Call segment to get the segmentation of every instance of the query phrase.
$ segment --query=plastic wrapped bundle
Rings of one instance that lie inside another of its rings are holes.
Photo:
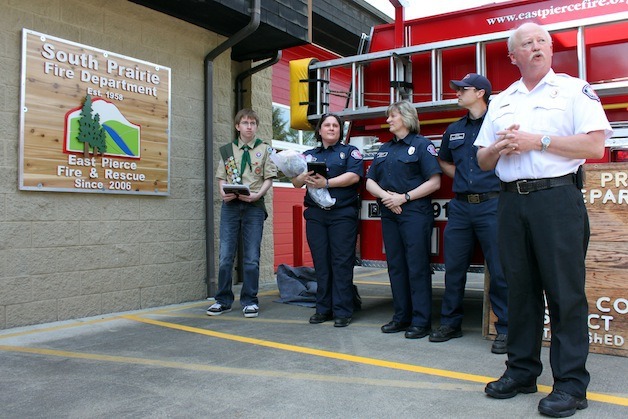
[[[293,178],[307,171],[307,164],[305,156],[293,150],[284,150],[277,153],[273,153],[269,156],[274,163],[283,174],[289,178]],[[316,188],[308,186],[307,189],[311,197],[317,205],[326,208],[333,206],[336,202],[336,198],[332,198],[328,190],[324,188]]]
[[[306,171],[307,169],[307,164],[304,156],[301,154],[293,150],[284,150],[278,153],[272,153],[270,156],[271,160],[275,163],[279,170],[285,174],[288,178],[293,178]]]

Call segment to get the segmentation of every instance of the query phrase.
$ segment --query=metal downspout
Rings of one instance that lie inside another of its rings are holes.
[[[205,96],[204,100],[205,108],[205,136],[204,140],[205,146],[205,196],[206,214],[205,218],[206,232],[205,238],[206,244],[206,280],[208,297],[215,294],[216,289],[214,254],[214,211],[213,202],[214,180],[213,149],[213,61],[222,53],[253,33],[260,25],[260,6],[261,0],[251,0],[252,5],[249,23],[235,34],[206,55],[204,60],[205,78]]]

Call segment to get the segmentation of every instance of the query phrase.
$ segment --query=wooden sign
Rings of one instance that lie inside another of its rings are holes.
[[[19,185],[20,190],[158,195],[169,195],[170,127],[170,95],[171,73],[169,68],[24,29],[22,41],[21,121],[20,142]]]
[[[586,291],[589,307],[588,323],[589,331],[590,352],[616,355],[628,357],[628,290],[628,163],[610,163],[606,164],[585,164],[586,179],[583,195],[590,221],[591,236],[586,259]],[[484,329],[487,334],[496,334],[494,327],[495,317],[491,310],[486,308]],[[543,339],[548,342],[551,337],[551,326],[549,322],[549,314],[546,307],[546,313],[543,334]],[[485,307],[489,306],[486,291],[485,293]],[[487,276],[484,289],[488,290],[488,280]]]
[[[591,228],[591,236],[587,254],[586,265],[587,272],[586,287],[589,309],[589,326],[590,348],[592,352],[604,353],[628,356],[628,281],[628,163],[611,163],[586,165],[586,183],[583,193],[589,216]]]

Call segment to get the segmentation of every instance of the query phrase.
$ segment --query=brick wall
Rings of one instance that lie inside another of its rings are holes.
[[[216,34],[124,0],[0,0],[0,166],[0,329],[104,314],[203,299],[206,295],[205,273],[204,126],[204,76],[203,61],[206,54],[226,39]],[[18,191],[18,177],[21,35],[22,27],[68,40],[170,67],[172,72],[171,99],[170,196],[162,197]],[[214,165],[218,164],[217,147],[233,138],[234,93],[232,87],[236,74],[227,50],[214,61],[214,102],[220,106],[214,106]],[[271,69],[253,75],[250,101],[260,114],[262,122],[260,136],[269,139],[271,115],[270,82]],[[265,226],[262,263],[262,282],[273,281],[272,214]],[[215,215],[219,216],[219,200],[214,193]]]

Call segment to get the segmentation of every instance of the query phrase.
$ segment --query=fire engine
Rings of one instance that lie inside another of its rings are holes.
[[[445,128],[465,114],[466,110],[458,108],[455,93],[449,87],[449,80],[457,80],[472,72],[483,74],[491,81],[494,95],[501,92],[520,76],[517,68],[509,62],[506,41],[512,30],[528,21],[539,23],[551,33],[553,41],[553,69],[558,73],[565,73],[587,80],[598,94],[614,130],[614,136],[607,141],[606,153],[602,159],[588,162],[586,166],[593,175],[593,185],[585,184],[584,199],[598,203],[588,202],[592,222],[608,223],[608,228],[617,232],[608,244],[627,257],[625,214],[628,204],[626,170],[628,158],[628,0],[517,0],[429,17],[405,21],[403,7],[395,0],[395,22],[374,27],[361,44],[357,55],[324,61],[308,58],[291,61],[291,127],[297,129],[311,129],[322,115],[329,112],[337,113],[350,123],[347,138],[362,150],[367,170],[378,145],[391,139],[384,117],[388,105],[399,100],[409,100],[418,111],[422,134],[431,139],[437,148]],[[361,216],[359,251],[363,266],[377,266],[385,260],[378,203],[363,187],[361,194]],[[432,262],[436,270],[443,266],[443,233],[447,218],[447,204],[452,196],[450,178],[442,176],[441,189],[432,196],[436,222],[432,238]],[[618,276],[617,290],[595,294],[591,297],[625,301],[619,282],[626,282],[626,267],[619,263],[607,265],[602,276]],[[588,265],[605,258],[595,251],[609,238],[594,232]],[[610,194],[610,205],[602,205],[603,194]],[[480,250],[474,263],[483,265]],[[608,189],[594,182],[608,183]]]
[[[588,80],[602,99],[609,118],[616,130],[616,136],[609,141],[604,161],[627,161],[628,94],[628,6],[624,0],[548,0],[544,1],[515,1],[404,22],[402,5],[396,7],[396,22],[374,27],[362,54],[321,62],[307,58],[291,63],[292,81],[291,124],[294,129],[310,129],[323,113],[334,112],[351,122],[348,139],[364,151],[367,169],[378,144],[390,139],[384,116],[387,105],[405,99],[413,103],[419,114],[421,133],[431,139],[437,147],[447,125],[461,117],[466,111],[458,108],[455,93],[449,87],[449,80],[459,79],[468,73],[475,72],[486,75],[492,83],[494,93],[499,93],[519,77],[518,69],[507,59],[506,40],[511,30],[526,21],[534,21],[545,26],[552,33],[554,49],[553,67],[556,72],[563,72]],[[369,266],[385,260],[377,201],[363,189],[362,194],[360,249],[362,263]],[[432,241],[433,267],[442,268],[442,235],[447,217],[447,204],[451,196],[451,180],[443,175],[441,190],[432,196],[436,222]],[[340,90],[350,72],[350,90]],[[339,105],[334,96],[346,97],[345,106]]]

